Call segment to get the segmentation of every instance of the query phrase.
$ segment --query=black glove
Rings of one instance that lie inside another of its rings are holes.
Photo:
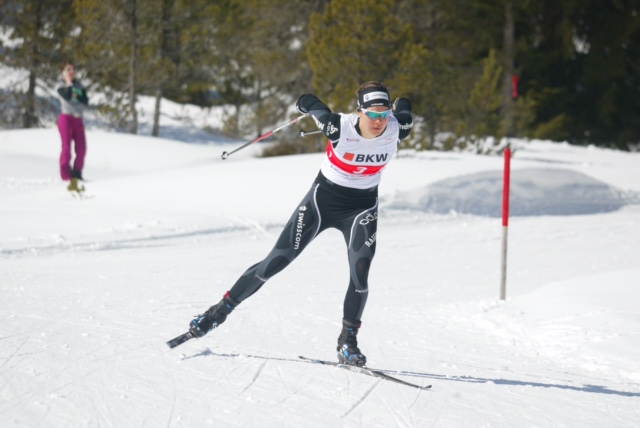
[[[410,112],[412,111],[412,107],[410,102],[409,99],[405,98],[396,98],[392,103],[392,110],[394,114],[400,112],[406,111]]]
[[[300,96],[296,103],[296,107],[299,112],[303,114],[309,113],[310,107],[317,101],[319,101],[317,97],[311,94],[304,94]]]

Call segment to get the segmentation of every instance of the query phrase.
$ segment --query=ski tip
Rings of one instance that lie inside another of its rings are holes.
[[[170,348],[174,348],[179,345],[193,338],[194,336],[190,333],[192,332],[187,332],[171,340],[166,342],[167,346]]]

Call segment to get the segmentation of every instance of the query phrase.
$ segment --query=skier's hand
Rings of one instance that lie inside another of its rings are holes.
[[[392,112],[394,113],[406,111],[410,112],[412,111],[412,107],[410,101],[406,98],[396,98],[392,103]]]
[[[309,113],[309,109],[314,102],[319,101],[317,97],[313,95],[309,94],[304,94],[300,96],[296,103],[296,108],[300,113],[305,114]]]

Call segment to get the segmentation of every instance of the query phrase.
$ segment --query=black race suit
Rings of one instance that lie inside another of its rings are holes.
[[[229,292],[231,298],[237,302],[241,302],[260,289],[265,282],[290,264],[317,235],[329,228],[336,228],[342,232],[347,246],[350,278],[343,309],[344,319],[359,325],[368,296],[368,274],[375,253],[378,209],[378,185],[380,172],[394,153],[374,154],[378,138],[371,140],[366,140],[359,136],[358,116],[354,114],[336,114],[314,96],[307,95],[308,110],[318,126],[329,139],[325,161],[311,188],[298,205],[283,230],[274,247],[264,260],[250,267],[237,281]],[[397,147],[397,142],[408,135],[411,129],[412,121],[409,101],[401,98],[385,131],[379,137],[391,142],[393,153]],[[340,149],[347,147],[347,152],[341,154]],[[360,183],[367,183],[369,187],[363,188]]]

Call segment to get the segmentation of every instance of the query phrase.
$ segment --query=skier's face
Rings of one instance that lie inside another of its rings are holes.
[[[359,110],[358,113],[360,117],[360,127],[363,137],[368,138],[375,138],[383,132],[389,121],[390,116],[388,107],[382,106],[377,106]],[[383,113],[380,115],[375,113]]]
[[[69,77],[71,79],[75,78],[75,69],[73,65],[72,64],[68,64],[64,66],[63,73],[65,77]]]

